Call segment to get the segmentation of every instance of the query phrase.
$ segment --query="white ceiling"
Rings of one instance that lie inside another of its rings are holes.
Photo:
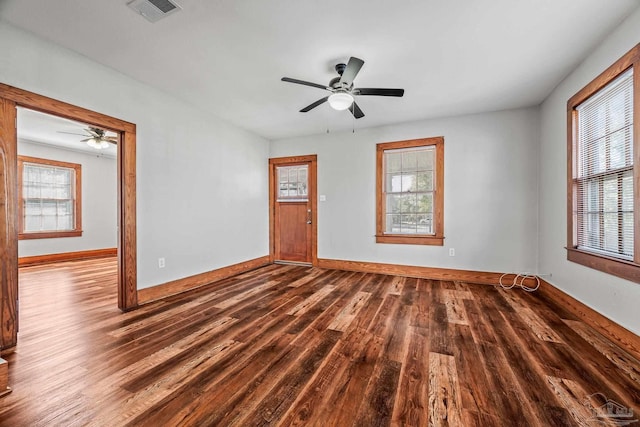
[[[0,17],[171,94],[246,129],[271,139],[355,128],[361,128],[428,118],[538,105],[608,32],[639,6],[637,0],[243,0],[176,0],[184,9],[152,25],[126,6],[127,0],[0,0]],[[406,89],[404,98],[360,97],[357,101],[367,116],[354,123],[349,113],[331,110],[327,103],[308,113],[298,113],[301,108],[328,94],[322,90],[279,81],[284,76],[325,84],[335,75],[333,65],[345,61],[352,55],[366,61],[354,84],[360,87],[398,87]]]
[[[51,145],[64,149],[82,152],[94,155],[116,158],[117,154],[117,147],[111,143],[108,148],[98,149],[91,147],[81,140],[88,138],[86,130],[87,124],[82,123],[35,111],[19,107],[17,119],[17,135],[19,140],[26,140],[42,144]],[[104,135],[114,137],[118,134],[108,131]]]

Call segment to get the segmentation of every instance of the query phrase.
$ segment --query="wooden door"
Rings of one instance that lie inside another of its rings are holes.
[[[316,204],[315,200],[316,172],[316,156],[294,156],[296,157],[270,159],[270,195],[272,234],[272,256],[274,261],[312,264],[316,264]]]

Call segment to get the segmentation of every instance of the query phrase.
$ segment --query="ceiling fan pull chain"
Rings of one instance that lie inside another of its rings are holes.
[[[355,115],[352,114],[352,133],[355,134]],[[354,108],[353,106],[352,108]]]

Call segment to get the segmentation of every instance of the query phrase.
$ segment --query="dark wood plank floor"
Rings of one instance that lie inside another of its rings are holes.
[[[618,404],[635,412],[633,419],[640,418],[640,362],[559,306],[517,289],[506,291],[490,286],[288,266],[272,265],[122,315],[116,308],[116,264],[113,258],[24,268],[20,272],[20,332],[17,352],[8,356],[13,393],[0,400],[0,426],[138,425],[285,426],[374,426],[401,425],[502,426],[617,425],[604,411]]]

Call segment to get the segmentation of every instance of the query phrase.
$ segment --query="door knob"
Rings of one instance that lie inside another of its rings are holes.
[[[309,224],[313,223],[312,222],[311,215],[311,209],[308,209],[307,212],[307,219],[306,223]]]

